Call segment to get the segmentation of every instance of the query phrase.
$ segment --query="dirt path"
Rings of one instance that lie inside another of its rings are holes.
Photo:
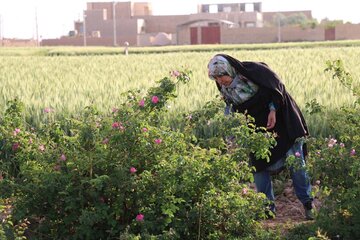
[[[304,209],[302,203],[297,199],[294,190],[290,179],[289,182],[285,184],[285,187],[282,193],[277,195],[275,200],[276,208],[276,217],[273,219],[264,220],[263,225],[265,228],[274,230],[279,229],[283,236],[290,229],[297,225],[301,224],[305,224],[311,222],[305,219]],[[318,198],[315,197],[313,203],[315,209],[319,209],[321,207],[321,203]],[[316,184],[313,188],[317,188]]]

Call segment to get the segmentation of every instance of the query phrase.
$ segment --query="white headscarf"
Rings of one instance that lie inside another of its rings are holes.
[[[216,75],[217,76],[228,75],[234,78],[236,75],[235,69],[233,68],[227,60],[227,59],[221,56],[216,55],[216,56],[213,57],[208,64],[208,75],[210,79],[215,80]]]

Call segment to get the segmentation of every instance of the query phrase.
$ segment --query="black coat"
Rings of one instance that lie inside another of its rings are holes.
[[[251,62],[241,62],[230,56],[223,54],[217,54],[226,58],[231,65],[235,69],[237,73],[244,76],[259,86],[259,90],[252,98],[241,104],[237,105],[233,105],[233,110],[239,112],[245,113],[245,112],[253,117],[257,126],[266,127],[269,111],[269,104],[272,100],[276,107],[276,125],[271,131],[277,134],[276,140],[277,144],[274,148],[270,149],[271,153],[270,162],[260,159],[256,159],[251,155],[252,165],[256,167],[256,171],[261,171],[286,155],[286,153],[293,144],[297,138],[305,136],[309,134],[305,120],[297,104],[286,90],[284,85],[279,78],[265,63]],[[304,146],[304,155],[306,155],[306,146]],[[217,83],[219,90],[221,89]],[[227,98],[225,101],[229,101]]]

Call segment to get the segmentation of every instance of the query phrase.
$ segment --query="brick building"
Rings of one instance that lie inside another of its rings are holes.
[[[152,14],[152,4],[145,2],[89,2],[84,13],[84,21],[74,21],[74,30],[69,32],[69,36],[64,36],[59,39],[43,39],[41,45],[46,46],[56,45],[95,46],[121,46],[126,42],[133,46],[185,45],[190,44],[204,44],[261,43],[283,41],[317,41],[343,39],[347,39],[346,34],[350,34],[351,39],[360,38],[359,27],[355,25],[356,32],[342,28],[339,32],[341,36],[336,33],[336,29],[330,35],[324,27],[317,27],[313,29],[305,29],[298,27],[276,27],[269,24],[279,12],[262,12],[262,2],[252,2],[217,4],[198,4],[198,13],[186,15],[174,15],[156,16]],[[311,11],[281,12],[286,17],[292,14],[303,14],[307,19],[312,19]]]

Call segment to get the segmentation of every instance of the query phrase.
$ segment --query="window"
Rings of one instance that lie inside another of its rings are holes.
[[[210,5],[209,8],[209,12],[212,13],[218,13],[218,6],[216,5]]]

